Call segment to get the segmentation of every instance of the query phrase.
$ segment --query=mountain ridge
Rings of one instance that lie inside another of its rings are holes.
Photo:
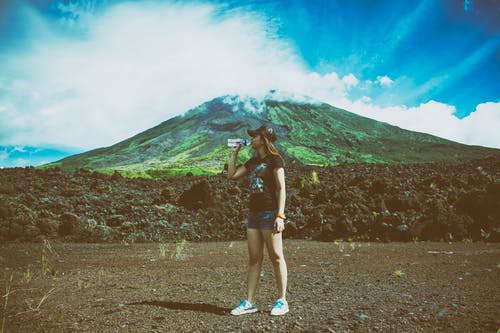
[[[246,136],[246,129],[266,125],[274,128],[278,136],[277,146],[287,161],[316,165],[334,165],[347,162],[356,163],[392,163],[460,162],[500,154],[499,149],[465,145],[427,134],[405,130],[395,126],[358,115],[312,99],[295,101],[269,96],[262,99],[236,95],[226,95],[211,100],[189,110],[183,114],[169,119],[150,129],[137,134],[114,145],[71,156],[42,167],[60,167],[66,170],[88,168],[108,172],[115,170],[130,176],[160,177],[191,172],[195,174],[220,172],[229,158],[230,151],[225,143],[228,138]],[[240,155],[240,163],[250,157],[250,149],[243,149]]]

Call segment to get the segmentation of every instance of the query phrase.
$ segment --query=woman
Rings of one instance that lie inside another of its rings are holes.
[[[247,238],[249,257],[247,283],[247,297],[236,308],[231,311],[231,315],[239,315],[257,312],[255,297],[259,281],[263,257],[264,244],[266,245],[269,256],[274,268],[278,291],[278,298],[272,310],[270,315],[285,315],[289,310],[286,299],[287,277],[287,268],[283,253],[282,234],[285,219],[284,210],[286,193],[283,160],[273,144],[276,139],[276,135],[273,129],[262,125],[259,129],[246,131],[252,138],[252,147],[257,154],[237,169],[235,165],[241,145],[233,149],[232,155],[228,168],[228,179],[236,180],[248,175],[250,186],[250,200],[247,224]]]

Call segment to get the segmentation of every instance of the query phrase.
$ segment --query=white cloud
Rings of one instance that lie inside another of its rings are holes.
[[[351,73],[352,74],[347,75],[342,78],[342,80],[346,85],[347,87],[351,87],[356,86],[359,84],[359,80],[356,77],[356,76]]]
[[[476,111],[472,113],[467,117],[462,120],[463,132],[456,136],[460,136],[460,141],[475,145],[489,146],[491,147],[500,148],[500,102],[489,102],[480,104],[476,107]]]
[[[394,81],[392,80],[387,76],[377,76],[377,80],[376,81],[382,86],[390,86],[392,85]]]
[[[25,147],[19,146],[15,146],[11,151],[11,153],[18,152],[23,153],[27,152],[26,151]]]
[[[30,53],[13,53],[4,57],[15,77],[2,79],[8,94],[0,95],[1,122],[9,126],[0,136],[1,144],[30,144],[35,140],[91,148],[111,144],[126,138],[214,97],[227,94],[264,94],[269,88],[282,86],[286,89],[305,86],[305,80],[310,81],[292,47],[269,33],[264,18],[235,13],[230,18],[218,19],[214,17],[215,7],[206,6],[149,3],[149,5],[131,4],[117,5],[100,15],[85,17],[83,24],[86,30],[84,38],[68,39],[53,32],[54,28],[39,18],[35,21],[43,25],[44,37],[33,41]]]
[[[490,102],[478,105],[475,112],[462,119],[458,119],[454,114],[456,110],[454,106],[441,103],[432,100],[417,107],[395,106],[382,108],[371,104],[371,100],[364,97],[344,107],[348,110],[367,117],[392,124],[408,130],[427,133],[454,141],[472,145],[481,145],[496,148],[500,148],[500,131],[498,131],[500,124],[500,102],[496,103]]]

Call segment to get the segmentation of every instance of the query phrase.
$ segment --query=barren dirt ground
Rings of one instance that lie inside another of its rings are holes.
[[[269,312],[275,300],[275,283],[271,266],[266,256],[257,301],[260,310],[256,314],[234,317],[227,313],[245,296],[247,251],[245,242],[142,244],[0,244],[1,289],[0,316],[6,332],[289,332],[494,332],[500,329],[500,244],[496,243],[331,243],[285,240],[285,251],[289,272],[289,294],[290,313],[282,317],[270,317]]]

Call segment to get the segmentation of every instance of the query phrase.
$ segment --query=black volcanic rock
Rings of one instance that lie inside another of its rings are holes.
[[[213,205],[213,201],[211,187],[209,183],[205,180],[203,180],[197,183],[196,183],[189,189],[183,192],[179,199],[179,205],[180,205],[189,209],[194,209],[207,208]]]
[[[64,213],[60,215],[60,224],[58,230],[58,231],[61,236],[65,236],[69,235],[73,233],[74,229],[76,229],[79,223],[79,217],[72,213]]]
[[[44,170],[16,168],[0,170],[0,241],[40,241],[46,238],[65,241],[102,242],[176,241],[182,239],[197,241],[244,240],[249,191],[247,181],[229,182],[225,175],[166,178],[162,180],[132,179],[82,171],[68,173],[50,169]],[[500,205],[496,179],[500,179],[500,158],[474,161],[458,164],[420,164],[398,165],[350,164],[333,167],[290,167],[286,168],[287,188],[286,214],[289,222],[284,233],[284,237],[328,241],[343,239],[394,241],[425,240],[461,241],[466,240],[499,241]],[[318,184],[311,184],[312,171],[317,173]],[[373,181],[383,185],[373,194]]]

